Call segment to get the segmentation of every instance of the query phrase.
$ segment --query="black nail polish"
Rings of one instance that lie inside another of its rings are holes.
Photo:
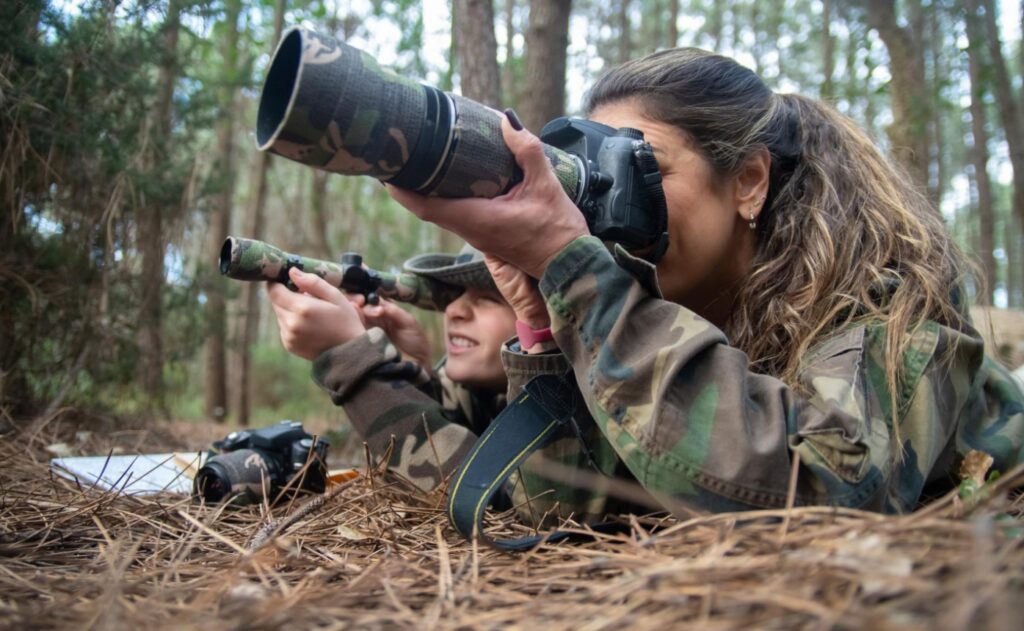
[[[521,121],[515,112],[511,108],[507,108],[504,112],[512,127],[517,131],[522,131],[524,127]]]

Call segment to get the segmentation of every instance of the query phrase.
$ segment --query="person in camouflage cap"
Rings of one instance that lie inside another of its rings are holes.
[[[578,484],[565,474],[540,486],[552,490],[538,508],[589,518],[612,510],[606,489],[616,476],[638,484],[668,510],[683,505],[713,511],[785,506],[795,466],[795,503],[848,506],[888,512],[910,511],[924,499],[956,486],[959,461],[972,449],[988,452],[1001,472],[1023,460],[1024,400],[1020,384],[987,355],[970,320],[962,287],[969,266],[928,201],[850,120],[811,98],[773,93],[754,73],[725,57],[690,48],[660,51],[610,70],[588,94],[587,116],[612,127],[638,128],[652,145],[660,167],[668,209],[670,247],[656,265],[590,237],[584,217],[556,183],[537,140],[510,111],[502,131],[525,175],[521,183],[497,199],[437,199],[389,187],[392,196],[420,217],[455,232],[489,255],[492,275],[521,319],[532,316],[534,327],[550,324],[557,350],[540,349],[552,373],[570,368],[587,407],[576,421],[585,427],[583,440],[564,439],[545,449],[545,456],[580,474]],[[532,354],[512,342],[502,354],[508,367]],[[509,370],[511,393],[538,373]]]
[[[425,332],[410,314],[384,298],[379,305],[365,305],[362,295],[347,296],[314,274],[292,269],[289,275],[300,292],[291,292],[279,283],[267,283],[285,349],[312,362],[313,379],[343,408],[357,432],[368,444],[371,454],[380,459],[390,453],[389,469],[425,491],[435,489],[455,470],[477,435],[505,405],[506,378],[499,356],[502,343],[514,336],[515,315],[496,288],[479,252],[468,246],[458,254],[423,254],[406,261],[405,270],[463,290],[450,292],[452,299],[443,309],[447,355],[432,371],[430,367],[431,353]],[[544,359],[533,357],[532,362],[543,368]]]

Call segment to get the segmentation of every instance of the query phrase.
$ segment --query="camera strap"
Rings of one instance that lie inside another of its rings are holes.
[[[455,474],[449,487],[447,507],[449,520],[458,532],[470,540],[475,534],[485,543],[501,550],[516,551],[529,549],[544,541],[553,542],[568,538],[572,533],[557,530],[544,534],[508,539],[491,539],[484,534],[482,521],[485,511],[506,481],[533,452],[564,436],[578,434],[573,415],[582,398],[571,372],[562,375],[541,375],[530,380],[519,394],[490,424],[473,446]]]

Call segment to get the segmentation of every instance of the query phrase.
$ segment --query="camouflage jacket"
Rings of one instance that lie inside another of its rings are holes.
[[[445,374],[442,360],[432,379],[417,363],[404,361],[382,329],[372,328],[364,335],[326,351],[314,361],[312,370],[314,381],[329,393],[335,404],[343,406],[356,432],[365,440],[372,455],[380,460],[390,452],[389,468],[425,491],[433,490],[456,469],[478,435],[505,405],[505,394],[468,388],[452,382]]]
[[[799,459],[796,503],[840,505],[895,513],[913,509],[926,494],[952,488],[959,459],[973,448],[993,455],[995,469],[1003,471],[1023,459],[1024,395],[1018,382],[984,354],[980,336],[928,322],[918,330],[904,359],[905,385],[896,395],[902,456],[897,458],[892,422],[894,417],[883,365],[884,332],[881,326],[861,325],[836,332],[805,355],[799,375],[803,396],[774,377],[750,372],[745,354],[729,345],[724,333],[686,308],[660,299],[653,267],[617,248],[614,256],[594,237],[584,237],[568,245],[547,268],[540,286],[552,318],[552,330],[563,355],[546,356],[549,372],[560,372],[571,366],[587,407],[577,415],[584,441],[571,437],[557,441],[537,455],[561,465],[557,482],[534,470],[537,457],[526,462],[521,471],[527,490],[552,489],[533,501],[532,510],[586,519],[621,508],[612,504],[603,476],[571,474],[595,470],[631,481],[635,504],[673,509],[685,505],[710,512],[785,505],[793,456]],[[513,393],[536,373],[516,368],[515,346],[506,346],[503,353]]]

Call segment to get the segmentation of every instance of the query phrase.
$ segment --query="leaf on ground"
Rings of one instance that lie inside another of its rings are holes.
[[[959,475],[961,480],[970,480],[979,488],[984,485],[987,472],[991,467],[994,461],[990,455],[984,452],[976,450],[971,450],[964,458],[960,466]]]

